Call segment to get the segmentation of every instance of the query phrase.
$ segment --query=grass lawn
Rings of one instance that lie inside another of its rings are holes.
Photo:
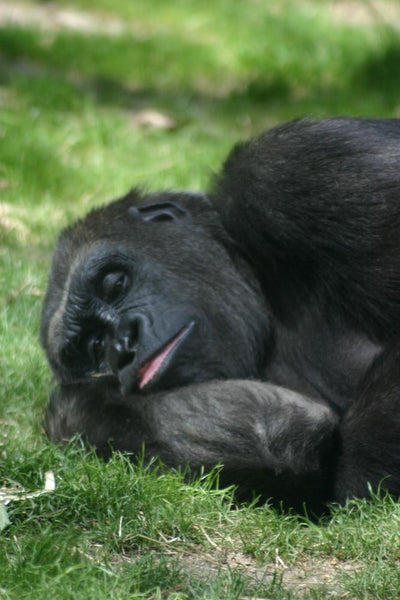
[[[0,0],[0,483],[10,522],[0,533],[0,599],[134,599],[359,598],[384,599],[400,597],[400,506],[389,498],[375,498],[370,502],[351,502],[317,524],[293,515],[280,515],[269,507],[233,506],[232,491],[211,491],[212,475],[185,485],[181,474],[135,466],[119,455],[106,465],[78,446],[60,450],[47,443],[40,424],[52,380],[38,341],[40,311],[53,243],[60,228],[92,207],[127,191],[130,187],[203,189],[234,141],[282,121],[301,116],[350,115],[400,117],[400,4],[394,1],[256,0],[84,0],[25,2]],[[54,473],[56,490],[41,494],[48,472]],[[0,528],[6,521],[5,505],[0,502]]]

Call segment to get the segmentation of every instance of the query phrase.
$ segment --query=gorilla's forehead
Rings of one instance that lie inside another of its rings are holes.
[[[196,231],[165,225],[158,224],[154,226],[131,227],[129,233],[121,231],[113,235],[109,232],[102,236],[98,236],[96,241],[84,243],[80,246],[75,247],[73,254],[64,251],[63,247],[59,247],[58,262],[65,264],[65,256],[69,254],[69,270],[64,274],[63,290],[70,279],[75,279],[78,274],[84,279],[90,276],[103,266],[108,266],[112,269],[113,264],[123,264],[140,267],[150,263],[154,274],[157,270],[157,265],[176,269],[180,273],[191,263],[201,263],[208,254],[208,251],[216,253],[221,261],[225,261],[227,257],[226,252],[221,246],[203,233],[200,229]],[[55,269],[57,271],[57,259]]]

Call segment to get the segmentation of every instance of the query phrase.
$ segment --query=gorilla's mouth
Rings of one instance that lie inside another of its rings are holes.
[[[186,326],[150,359],[144,363],[142,367],[139,370],[137,378],[137,384],[140,391],[151,381],[157,376],[157,379],[167,368],[173,356],[178,348],[188,336],[194,327],[194,321],[192,321]]]

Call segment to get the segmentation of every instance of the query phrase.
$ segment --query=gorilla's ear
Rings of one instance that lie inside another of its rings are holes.
[[[189,213],[182,207],[170,201],[165,201],[161,202],[156,202],[142,205],[137,207],[133,206],[128,210],[130,217],[147,222],[153,221],[160,222],[172,221],[189,216]]]

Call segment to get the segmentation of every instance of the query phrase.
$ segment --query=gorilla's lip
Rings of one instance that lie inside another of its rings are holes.
[[[196,322],[192,321],[182,329],[154,355],[142,365],[138,372],[137,379],[137,384],[140,391],[151,382],[153,382],[154,378],[164,372],[174,354],[180,345],[181,345],[191,332]]]

